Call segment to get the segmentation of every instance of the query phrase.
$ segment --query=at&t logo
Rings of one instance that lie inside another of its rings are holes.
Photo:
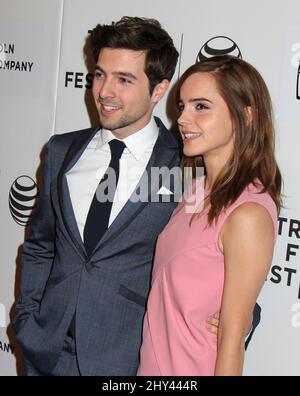
[[[243,58],[241,52],[237,44],[233,40],[228,37],[224,36],[215,36],[207,41],[202,47],[199,52],[197,56],[196,62],[200,62],[204,60],[213,56],[228,55],[235,56],[239,58]]]
[[[28,176],[22,175],[15,180],[12,185],[10,190],[9,197],[9,208],[12,216],[16,223],[22,226],[26,226],[30,223],[32,210],[36,207],[36,201],[39,195],[38,187],[35,182],[32,178]]]

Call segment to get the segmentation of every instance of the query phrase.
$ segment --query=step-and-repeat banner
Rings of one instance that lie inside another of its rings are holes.
[[[20,279],[20,259],[22,244],[30,223],[30,214],[39,196],[40,182],[40,163],[44,153],[43,147],[52,133],[63,133],[97,124],[97,115],[94,109],[91,91],[93,63],[87,38],[90,30],[98,23],[109,23],[127,15],[157,18],[172,37],[180,53],[179,63],[174,77],[174,82],[188,66],[218,50],[241,57],[254,65],[262,74],[269,88],[273,100],[277,135],[277,157],[284,179],[284,208],[280,214],[278,238],[272,265],[259,299],[262,310],[262,318],[246,353],[244,375],[300,375],[300,348],[299,344],[300,326],[300,189],[298,181],[300,170],[297,151],[300,146],[300,25],[299,21],[300,5],[299,0],[288,0],[279,5],[270,0],[248,2],[235,0],[208,2],[201,0],[191,0],[187,2],[125,0],[112,0],[108,3],[100,0],[0,0],[0,110],[1,130],[0,181],[1,185],[0,204],[1,225],[0,306],[0,375],[22,375],[21,355],[10,324]],[[171,126],[172,112],[167,98],[157,106],[155,113]]]

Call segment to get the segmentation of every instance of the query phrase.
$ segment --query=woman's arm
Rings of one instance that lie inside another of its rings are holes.
[[[242,375],[244,357],[245,339],[252,316],[254,306],[270,267],[274,245],[274,228],[269,212],[262,206],[255,203],[248,203],[240,206],[229,216],[221,230],[219,240],[220,247],[224,253],[225,265],[225,278],[220,317],[220,323],[218,335],[218,349],[215,375]]]

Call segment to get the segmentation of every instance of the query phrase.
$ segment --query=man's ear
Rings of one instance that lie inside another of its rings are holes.
[[[170,83],[167,79],[165,79],[163,80],[155,86],[151,98],[152,102],[157,103],[161,100],[168,88]]]

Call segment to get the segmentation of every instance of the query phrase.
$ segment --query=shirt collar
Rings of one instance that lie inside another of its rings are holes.
[[[123,139],[124,144],[130,153],[134,156],[136,160],[140,160],[149,147],[153,147],[157,139],[158,135],[158,128],[153,117],[152,117],[149,123],[143,128],[137,132]],[[96,146],[96,150],[106,145],[112,140],[116,138],[111,131],[103,128],[99,136],[98,142]]]

